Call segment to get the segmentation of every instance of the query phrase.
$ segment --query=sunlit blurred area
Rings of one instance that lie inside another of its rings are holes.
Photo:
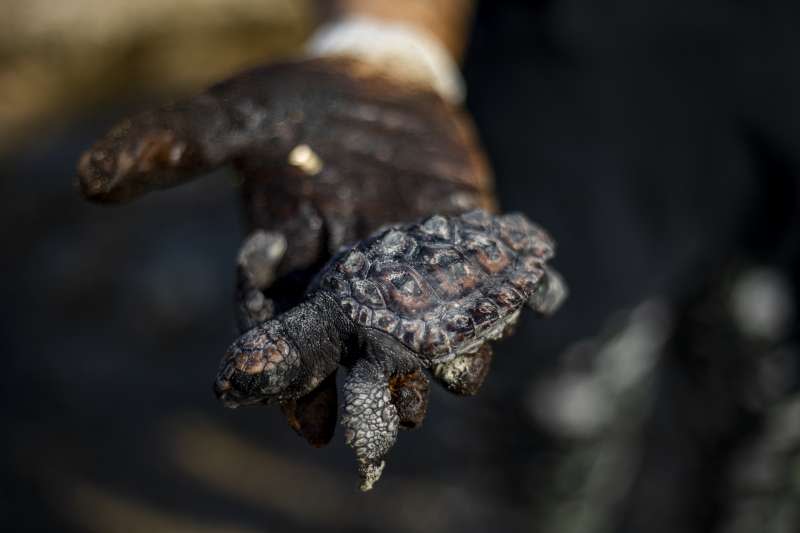
[[[53,123],[58,124],[98,106],[107,106],[114,102],[142,100],[143,95],[169,97],[196,89],[246,67],[295,52],[311,30],[315,16],[309,0],[144,0],[133,2],[122,0],[3,0],[0,24],[0,151],[7,151]]]

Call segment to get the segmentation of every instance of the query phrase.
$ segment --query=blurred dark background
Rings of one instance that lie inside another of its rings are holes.
[[[381,484],[370,494],[358,493],[352,457],[339,434],[325,450],[313,450],[292,432],[277,409],[226,410],[214,399],[210,386],[220,355],[233,337],[233,266],[242,233],[236,180],[230,171],[120,207],[104,208],[82,202],[71,181],[80,152],[124,115],[186,93],[252,64],[296,51],[313,24],[307,2],[183,1],[165,18],[147,3],[8,1],[0,30],[0,192],[4,259],[0,340],[6,370],[0,407],[8,428],[3,439],[0,527],[9,531],[295,531],[800,532],[800,396],[795,305],[798,296],[800,121],[800,7],[791,1],[592,1],[480,2],[465,63],[469,105],[494,167],[502,209],[523,211],[550,230],[559,242],[558,267],[570,284],[571,298],[557,317],[545,322],[526,314],[516,335],[499,345],[492,373],[477,398],[456,398],[434,387],[424,428],[401,435]]]

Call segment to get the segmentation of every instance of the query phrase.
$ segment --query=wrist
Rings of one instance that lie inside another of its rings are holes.
[[[464,100],[464,83],[455,60],[437,38],[423,29],[408,23],[391,21],[365,16],[348,16],[325,24],[316,31],[306,45],[306,54],[311,57],[348,57],[367,63],[388,76],[405,82],[422,85],[434,90],[450,103],[459,104]]]

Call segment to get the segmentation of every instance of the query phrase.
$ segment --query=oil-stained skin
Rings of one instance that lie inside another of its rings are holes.
[[[434,213],[455,214],[475,208],[494,209],[491,177],[468,118],[433,92],[400,84],[370,71],[363,65],[346,59],[320,59],[266,66],[249,71],[216,85],[198,96],[122,121],[83,155],[79,164],[78,183],[85,197],[96,202],[127,202],[151,190],[177,185],[224,164],[233,164],[243,179],[242,196],[249,227],[284,234],[288,247],[278,268],[275,294],[279,311],[296,302],[312,275],[338,247],[364,237],[384,224],[409,221]],[[292,163],[290,155],[297,146],[308,146],[322,164],[310,169]]]
[[[238,271],[238,308],[252,311],[254,319],[240,320],[244,328],[298,304],[314,274],[341,245],[363,238],[384,224],[411,221],[433,213],[456,214],[478,207],[493,211],[495,204],[490,173],[468,118],[431,91],[388,80],[365,65],[346,59],[318,59],[271,65],[244,72],[193,97],[122,121],[80,158],[77,182],[86,199],[106,203],[124,203],[152,190],[176,186],[222,165],[233,164],[242,178],[242,198],[250,233],[261,230],[285,240],[286,246],[275,265],[269,287],[251,287],[248,276]],[[283,407],[292,426],[317,446],[329,434],[331,406],[319,407],[332,396],[328,393]],[[405,324],[410,342],[414,342],[414,324]]]

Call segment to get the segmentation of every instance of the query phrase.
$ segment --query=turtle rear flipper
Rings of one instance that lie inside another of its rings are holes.
[[[527,301],[527,305],[532,309],[541,315],[546,317],[550,316],[557,311],[566,299],[569,293],[568,288],[561,275],[551,268],[545,267],[545,273],[540,286],[533,293]]]

